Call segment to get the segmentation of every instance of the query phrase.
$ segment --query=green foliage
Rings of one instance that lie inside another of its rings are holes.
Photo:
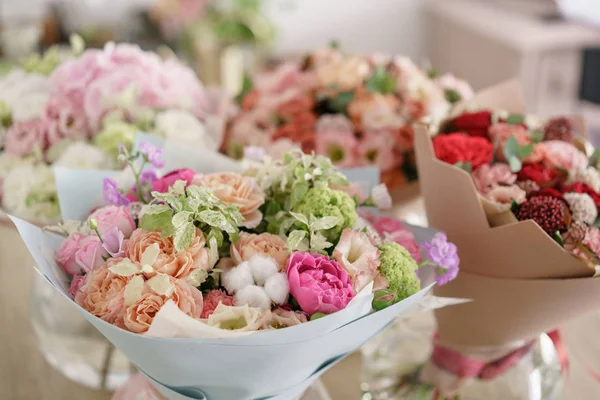
[[[381,252],[380,259],[380,265],[379,270],[382,275],[389,283],[388,289],[393,292],[398,296],[397,300],[402,300],[418,292],[420,288],[420,283],[416,273],[418,265],[405,248],[394,242],[389,242],[383,244],[378,247]]]
[[[455,90],[451,89],[445,89],[445,96],[446,100],[452,104],[454,104],[458,102],[462,99],[460,93]]]
[[[397,87],[397,82],[395,77],[386,71],[385,67],[379,66],[374,70],[373,74],[366,80],[366,84],[367,90],[371,92],[387,94],[395,92]]]
[[[516,114],[511,114],[506,118],[505,122],[509,124],[517,125],[521,124],[525,122],[525,117],[524,115]]]
[[[472,168],[470,160],[466,162],[458,162],[453,165],[464,170],[470,174],[472,172]]]
[[[522,160],[529,156],[533,151],[533,143],[521,146],[514,135],[507,139],[504,145],[503,153],[510,167],[511,171],[515,173],[520,171],[522,167]]]

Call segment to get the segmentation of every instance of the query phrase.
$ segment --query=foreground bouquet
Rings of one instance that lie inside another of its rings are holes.
[[[420,182],[430,225],[446,231],[448,236],[461,250],[461,270],[456,279],[435,291],[440,295],[474,299],[471,303],[436,311],[437,335],[432,340],[432,356],[412,378],[429,384],[443,396],[468,395],[473,387],[486,398],[523,398],[543,388],[529,380],[532,350],[541,334],[548,333],[555,343],[557,351],[562,348],[558,328],[568,321],[600,306],[600,281],[596,277],[598,251],[595,244],[597,209],[595,201],[598,175],[593,161],[589,162],[580,121],[575,118],[553,119],[536,123],[524,114],[519,87],[513,82],[507,82],[477,94],[471,104],[461,104],[459,108],[479,111],[462,113],[451,120],[441,134],[432,140],[425,127],[419,127],[416,137],[416,155],[422,178]],[[506,385],[510,373],[524,385]],[[504,108],[508,113],[493,112]]]
[[[413,152],[413,123],[423,121],[436,125],[446,116],[451,103],[471,95],[471,87],[448,74],[438,78],[421,69],[407,58],[376,55],[367,57],[348,54],[336,49],[318,50],[298,62],[287,62],[271,71],[267,71],[247,81],[239,100],[242,111],[231,123],[226,150],[230,156],[241,157],[248,148],[245,156],[254,158],[265,152],[276,157],[291,147],[297,146],[306,152],[315,151],[330,158],[336,166],[344,168],[373,165],[380,168],[384,182],[394,186],[416,178]]]
[[[326,158],[289,153],[280,161],[266,161],[239,173],[234,162],[229,171],[209,174],[186,169],[157,174],[154,168],[161,165],[159,149],[143,144],[133,153],[122,149],[121,159],[130,166],[129,172],[112,177],[109,172],[57,171],[62,211],[79,208],[84,210],[78,222],[72,221],[44,230],[13,218],[42,273],[56,289],[76,302],[84,316],[138,367],[162,394],[175,399],[178,393],[203,393],[206,397],[222,399],[296,398],[332,364],[355,350],[388,325],[397,316],[451,304],[456,301],[427,295],[428,287],[421,289],[416,269],[428,263],[443,282],[456,277],[458,266],[457,248],[441,234],[428,233],[425,257],[417,263],[418,246],[404,245],[406,237],[388,236],[385,222],[361,229],[355,201],[345,192],[335,188],[346,182]],[[88,200],[104,197],[104,205]],[[281,368],[292,363],[296,366],[292,371]],[[263,360],[261,368],[256,368],[256,359]]]
[[[143,51],[135,45],[110,43],[103,49],[78,50],[62,64],[47,58],[29,61],[27,70],[16,69],[0,80],[2,91],[0,98],[0,201],[6,211],[37,222],[48,222],[59,218],[58,202],[51,166],[88,169],[110,169],[123,167],[117,159],[119,144],[131,147],[139,130],[200,146],[216,149],[220,144],[218,111],[212,98],[195,76],[192,71],[175,60],[161,60],[156,54]]]
[[[143,333],[151,329],[153,319],[169,299],[185,314],[216,328],[245,331],[280,328],[301,323],[343,310],[358,294],[376,292],[374,303],[376,308],[382,308],[417,293],[421,287],[416,272],[419,265],[408,250],[395,240],[382,240],[374,230],[354,230],[358,217],[355,202],[346,192],[330,188],[334,184],[345,184],[343,176],[336,172],[327,159],[299,154],[286,154],[281,162],[268,162],[241,173],[198,174],[188,169],[172,171],[159,179],[153,169],[144,169],[148,162],[161,167],[160,149],[144,143],[140,152],[129,154],[125,148],[121,156],[130,166],[136,184],[121,191],[116,180],[106,179],[104,183],[104,198],[108,205],[96,209],[77,232],[71,233],[55,254],[56,263],[72,276],[69,291],[77,304],[99,318],[133,332]],[[440,236],[427,246],[431,253],[440,255],[426,260],[425,264],[435,264],[446,281],[456,276],[458,265],[457,249]],[[420,260],[420,250],[411,249]]]

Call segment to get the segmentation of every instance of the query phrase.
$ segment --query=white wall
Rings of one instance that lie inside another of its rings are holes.
[[[277,27],[278,38],[274,49],[280,54],[298,52],[325,46],[333,39],[337,39],[345,50],[356,52],[365,53],[379,51],[410,56],[416,61],[423,61],[424,54],[423,43],[423,7],[425,0],[268,0],[267,11]]]

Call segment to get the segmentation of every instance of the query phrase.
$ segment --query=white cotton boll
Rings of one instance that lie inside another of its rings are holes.
[[[249,305],[247,306],[259,308],[265,310],[270,310],[271,306],[271,301],[269,297],[263,288],[255,285],[250,285],[236,292],[234,299],[235,305],[238,306]]]
[[[244,262],[226,272],[222,276],[222,283],[225,288],[229,294],[235,293],[240,290],[254,283],[251,270],[248,262]]]
[[[268,278],[274,275],[279,272],[279,267],[277,263],[272,258],[259,255],[254,255],[249,261],[249,266],[255,281],[257,285],[262,286]]]
[[[287,277],[285,273],[281,272],[271,276],[266,281],[264,285],[264,289],[266,293],[273,302],[280,305],[286,303],[288,299],[290,289],[289,288],[289,283]]]

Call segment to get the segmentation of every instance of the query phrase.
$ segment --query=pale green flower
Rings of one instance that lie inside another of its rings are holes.
[[[94,144],[108,154],[115,160],[118,158],[120,145],[124,145],[130,151],[135,141],[137,130],[138,130],[136,126],[122,121],[111,121],[104,124],[104,127],[94,139]]]

